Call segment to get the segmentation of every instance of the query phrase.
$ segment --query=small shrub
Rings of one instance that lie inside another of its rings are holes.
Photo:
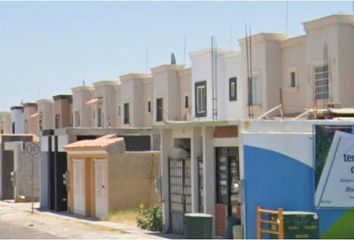
[[[145,208],[143,204],[142,203],[139,207],[139,213],[137,219],[137,224],[140,228],[153,231],[162,231],[162,210],[161,205],[158,204],[151,208]]]

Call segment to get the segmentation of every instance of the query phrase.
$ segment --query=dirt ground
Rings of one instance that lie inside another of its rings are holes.
[[[30,227],[42,232],[48,233],[59,238],[92,239],[112,238],[119,239],[169,239],[180,238],[183,236],[178,236],[171,234],[162,234],[143,230],[135,226],[131,219],[126,223],[121,223],[117,217],[114,222],[102,221],[67,214],[65,211],[60,213],[54,212],[42,211],[38,210],[39,204],[37,203],[34,204],[34,211],[32,215],[31,210],[31,203],[15,203],[12,201],[0,201],[0,219],[5,222],[14,223],[24,226]]]

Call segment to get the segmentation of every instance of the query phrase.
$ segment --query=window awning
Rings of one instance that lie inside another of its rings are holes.
[[[91,105],[99,103],[102,103],[103,102],[103,98],[101,97],[96,97],[98,98],[93,98],[87,101],[86,103],[87,105]]]

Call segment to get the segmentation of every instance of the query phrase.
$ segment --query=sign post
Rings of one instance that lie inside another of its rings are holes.
[[[32,171],[31,196],[31,211],[32,215],[34,211],[34,163],[35,157],[38,157],[40,151],[40,147],[39,143],[30,142],[26,142],[25,145],[25,154],[32,162]]]

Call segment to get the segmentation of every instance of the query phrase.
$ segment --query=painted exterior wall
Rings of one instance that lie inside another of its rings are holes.
[[[146,106],[144,102],[144,86],[143,81],[152,76],[144,74],[136,74],[132,73],[134,74],[129,74],[120,76],[121,86],[121,113],[122,127],[143,127],[145,124],[145,118],[144,120],[145,114],[144,107]],[[129,123],[124,124],[124,104],[129,103]],[[146,94],[147,97],[151,94]]]
[[[73,103],[72,95],[55,95],[57,96],[53,96],[54,101],[53,120],[53,124],[55,128],[55,121],[58,121],[58,124],[57,128],[73,127],[73,119],[72,112],[73,114],[72,101]],[[59,117],[57,120],[55,118]]]
[[[306,62],[309,67],[308,74],[312,77],[309,79],[313,80],[313,74],[311,74],[314,66],[323,64],[324,60],[324,47],[326,43],[328,47],[328,56],[330,76],[330,101],[334,103],[339,103],[343,107],[352,107],[354,99],[351,93],[354,89],[351,79],[351,77],[354,73],[353,66],[349,63],[354,60],[354,49],[351,43],[354,38],[354,30],[353,26],[354,22],[354,16],[350,15],[334,15],[330,16],[304,23],[304,27],[306,32]],[[313,88],[309,88],[308,96],[307,101],[313,101]]]
[[[11,124],[12,126],[11,117],[11,112],[0,112],[0,132],[4,134],[8,134],[12,133],[12,129]]]
[[[246,238],[257,238],[256,219],[256,211],[257,205],[267,209],[275,209],[282,208],[287,211],[306,211],[317,212],[319,216],[320,238],[344,238],[353,236],[352,228],[348,227],[352,221],[353,217],[353,213],[352,209],[339,208],[316,208],[314,199],[315,193],[315,182],[314,143],[313,126],[317,124],[325,125],[342,126],[348,126],[352,128],[354,122],[349,120],[348,121],[326,120],[309,120],[305,121],[285,121],[281,123],[278,121],[258,121],[250,122],[245,125],[242,133],[243,155],[242,160],[244,168],[244,205],[246,221]]]
[[[90,86],[80,86],[72,88],[73,98],[73,119],[74,127],[94,127],[93,123],[92,106],[85,103],[91,99],[92,99],[93,95],[94,88]],[[77,112],[77,114],[74,113]]]
[[[102,110],[103,117],[102,119],[103,123],[102,127],[106,128],[111,127],[116,127],[116,121],[115,119],[117,115],[116,100],[116,93],[114,89],[115,86],[119,83],[115,81],[101,81],[94,83],[95,92],[94,95],[97,98],[101,98],[103,99],[102,103],[100,103],[94,104],[93,108],[96,112],[95,117],[95,124],[96,128],[98,125],[98,121],[97,108],[101,108]]]
[[[144,127],[150,127],[152,126],[153,118],[153,106],[153,82],[152,78],[145,78],[147,79],[143,80],[143,102],[144,106],[143,110],[144,114]],[[151,111],[149,113],[149,101],[150,103],[150,109]]]
[[[306,101],[306,93],[308,86],[307,76],[306,71],[306,63],[304,60],[306,56],[305,36],[301,36],[295,38],[284,40],[281,44],[282,70],[282,86],[284,106],[294,107],[286,110],[288,111],[297,113],[303,111],[303,107],[308,107],[312,106]],[[293,70],[296,74],[297,86],[294,88],[290,87],[290,74]]]
[[[24,152],[23,147],[24,142],[9,142],[5,144],[5,150],[9,151],[13,151],[14,163],[14,198],[15,202],[28,202],[32,201],[32,196],[34,201],[38,201],[39,197],[39,156],[32,158],[27,157]],[[33,188],[33,193],[31,192]]]
[[[52,129],[54,128],[53,111],[53,101],[49,99],[42,99],[37,101],[38,113],[38,129],[41,130]],[[40,127],[40,118],[42,118],[42,124],[41,122],[42,127]]]
[[[13,106],[15,107],[11,107],[11,113],[12,129],[12,133],[17,134],[23,134],[24,132],[24,116],[23,107],[21,106]]]
[[[34,115],[37,113],[37,104],[35,103],[25,103],[24,106],[24,112],[25,130],[25,134],[38,134],[38,115]],[[27,125],[27,127],[25,126]],[[27,121],[27,124],[26,123]]]
[[[121,103],[121,83],[118,84],[118,85],[114,87],[116,98],[115,104],[115,108],[117,112],[115,119],[116,123],[116,127],[120,128],[122,125],[123,107]]]
[[[228,111],[230,108],[241,107],[242,98],[238,97],[238,100],[234,102],[230,102],[229,97],[229,77],[237,77],[238,81],[237,92],[238,94],[242,92],[242,81],[243,72],[241,71],[240,60],[240,55],[230,49],[215,49],[216,61],[217,83],[214,87],[216,94],[216,104],[217,116],[214,120],[222,120],[239,118],[241,116],[242,108],[238,110]],[[191,90],[192,88],[191,98],[193,102],[192,107],[192,119],[197,121],[204,120],[213,120],[213,108],[212,98],[213,94],[212,73],[212,64],[211,66],[212,58],[211,49],[205,49],[190,54],[192,63],[192,83]],[[206,113],[206,117],[196,117],[196,108],[195,83],[201,81],[206,81],[206,107],[207,105]]]
[[[191,91],[191,68],[189,68],[178,71],[179,84],[180,94],[180,120],[183,120],[188,121],[192,119],[192,107],[193,101]],[[186,97],[188,97],[188,107],[186,107]]]

